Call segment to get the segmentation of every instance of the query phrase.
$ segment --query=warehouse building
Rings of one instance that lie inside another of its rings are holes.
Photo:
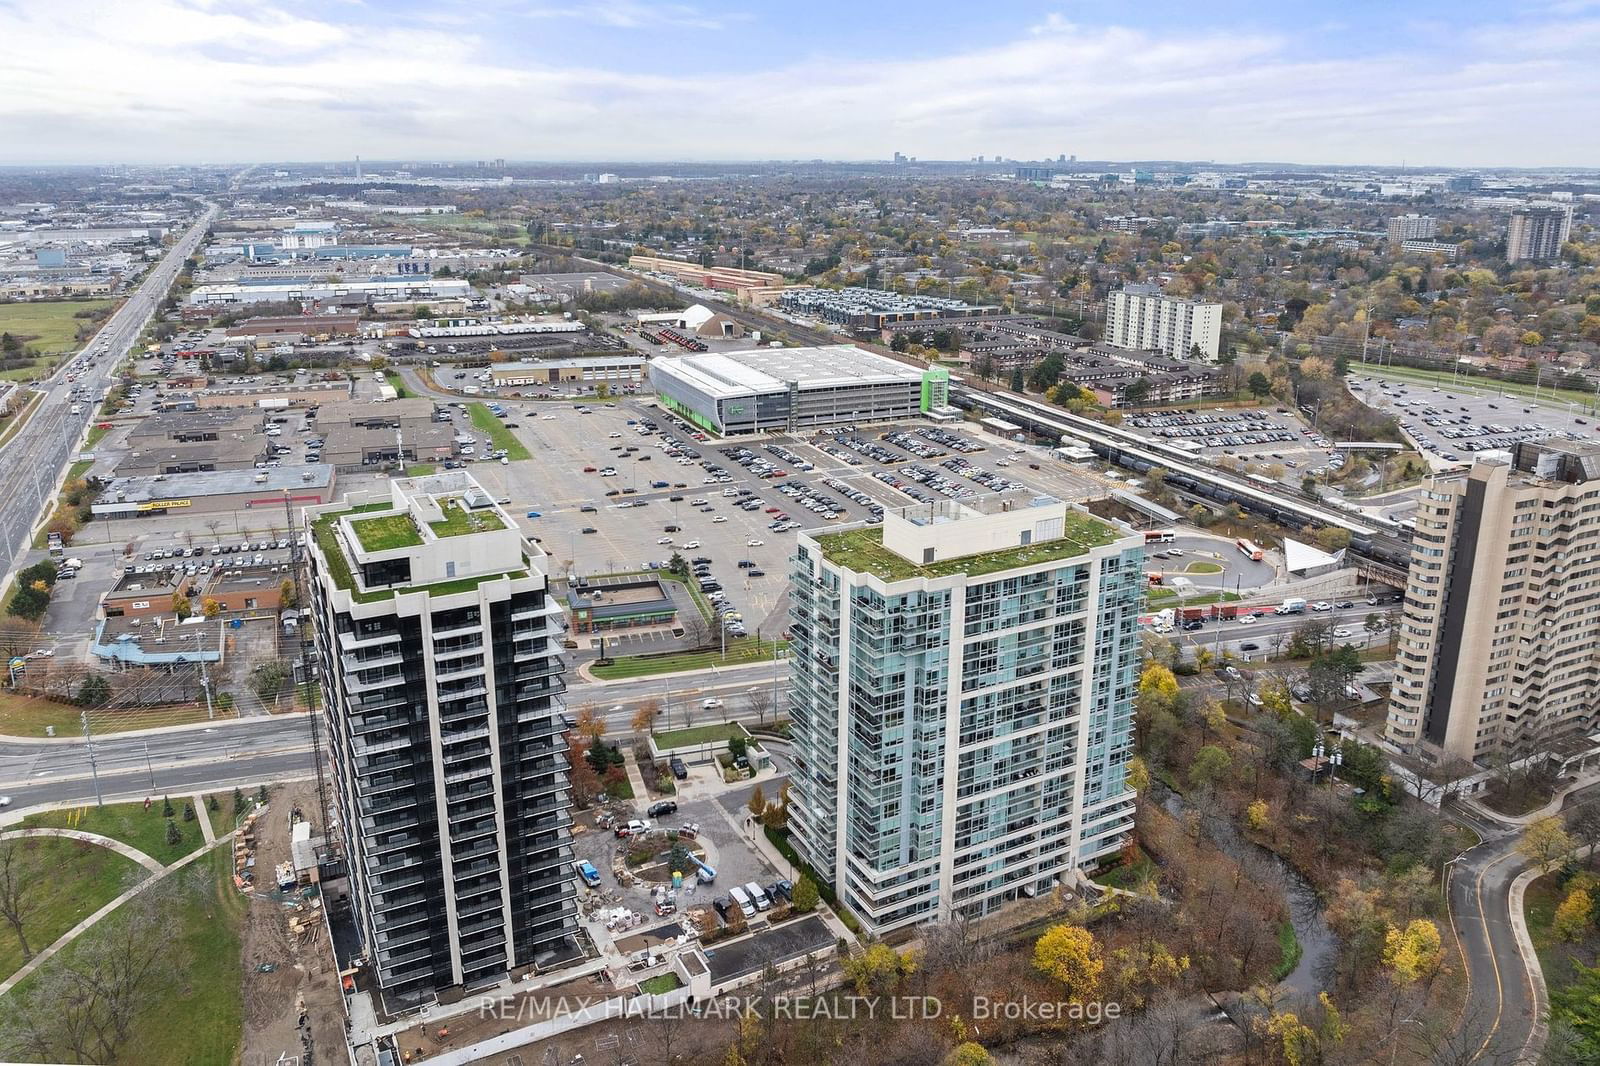
[[[531,360],[491,366],[490,372],[495,387],[516,387],[573,382],[612,382],[635,383],[643,381],[647,357],[637,353],[572,356],[568,358]]]
[[[465,300],[470,294],[470,286],[465,280],[429,276],[386,276],[330,281],[324,276],[290,280],[242,280],[231,283],[199,286],[191,292],[187,302],[192,306],[222,306],[310,301],[340,304],[377,304],[382,302],[451,299]]]
[[[332,501],[335,491],[335,470],[328,464],[286,466],[260,470],[216,470],[168,475],[115,477],[108,482],[91,510],[96,517],[111,518],[150,517],[167,514],[223,513],[275,508],[281,514],[287,499],[294,508]]]
[[[830,425],[903,420],[947,404],[948,372],[940,367],[924,370],[848,345],[831,346],[751,350],[654,359],[649,366],[651,384],[666,407],[712,433],[727,434],[799,429]]]
[[[168,475],[204,471],[222,471],[250,469],[265,456],[268,439],[264,434],[264,416],[260,411],[251,409],[225,409],[221,410],[163,411],[150,415],[134,426],[127,439],[129,453],[116,465],[117,472],[122,476]]]

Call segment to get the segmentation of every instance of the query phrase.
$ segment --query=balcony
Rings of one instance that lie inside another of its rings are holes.
[[[389,631],[367,634],[363,634],[353,631],[340,631],[338,635],[338,641],[341,648],[348,653],[388,643],[397,643],[401,641],[401,634],[397,631]]]
[[[453,787],[464,783],[492,777],[494,773],[494,765],[486,759],[479,765],[470,765],[452,772],[447,772],[443,781],[447,787],[447,797],[454,798]]]

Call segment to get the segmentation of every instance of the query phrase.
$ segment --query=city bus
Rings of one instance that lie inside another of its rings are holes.
[[[1148,530],[1144,532],[1144,537],[1146,545],[1158,543],[1171,543],[1175,540],[1176,534],[1174,530],[1166,529],[1168,530]]]
[[[1248,539],[1240,538],[1236,540],[1236,546],[1241,553],[1253,561],[1262,561],[1264,554],[1263,549]]]

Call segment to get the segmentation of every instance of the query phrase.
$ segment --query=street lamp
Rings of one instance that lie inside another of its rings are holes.
[[[1341,766],[1343,761],[1342,751],[1335,749],[1330,751],[1322,741],[1318,741],[1313,747],[1312,756],[1317,762],[1317,769],[1313,772],[1320,772],[1320,763],[1326,755],[1329,769],[1328,777],[1330,788],[1339,766]]]

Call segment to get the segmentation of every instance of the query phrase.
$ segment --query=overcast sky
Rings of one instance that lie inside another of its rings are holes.
[[[668,4],[635,0],[0,0],[0,164],[385,159],[641,160],[882,159],[898,150],[921,158],[1050,157],[1482,166],[1600,165],[1600,0],[1443,0],[1245,3],[1240,0],[1041,4],[1009,0],[765,0]]]

